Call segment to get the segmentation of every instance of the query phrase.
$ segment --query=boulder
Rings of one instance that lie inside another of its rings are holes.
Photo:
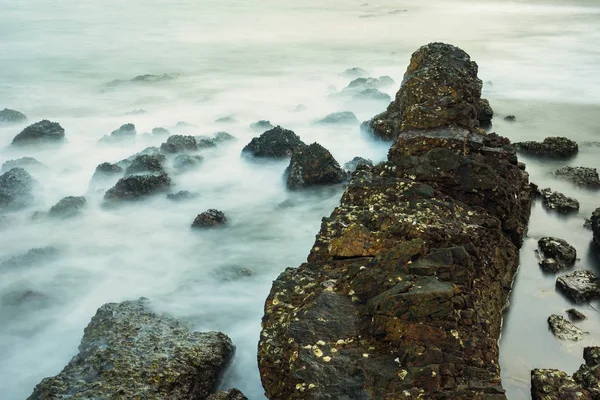
[[[181,190],[181,191],[174,193],[167,194],[167,199],[171,200],[172,201],[184,201],[194,199],[200,196],[196,193],[188,192],[190,191]]]
[[[165,153],[169,153],[192,152],[198,150],[197,142],[195,137],[190,135],[171,135],[165,143],[161,144],[160,148],[161,152]]]
[[[110,136],[113,138],[129,138],[134,137],[137,133],[136,129],[134,124],[130,123],[126,123],[128,124],[124,124],[117,129],[111,132]]]
[[[197,167],[202,163],[204,159],[202,156],[198,155],[183,154],[179,154],[174,158],[173,163],[173,168],[182,171],[193,169]]]
[[[534,369],[531,373],[531,390],[532,400],[568,400],[572,399],[583,400],[594,400],[600,398],[600,347],[584,347],[584,354],[585,364],[582,364],[577,372],[571,377],[564,372],[556,369]]]
[[[556,177],[563,180],[567,180],[576,185],[582,187],[596,189],[600,188],[600,179],[596,168],[582,167],[573,167],[567,166],[557,170],[555,173]]]
[[[260,120],[258,121],[250,124],[250,129],[257,131],[264,131],[275,128],[274,127],[269,120]]]
[[[306,146],[293,131],[282,128],[280,125],[274,128],[265,132],[261,135],[252,139],[242,150],[242,155],[251,156],[257,158],[283,158],[290,157],[295,149]]]
[[[59,123],[48,121],[50,120],[42,120],[26,127],[25,129],[15,136],[11,144],[15,146],[42,144],[55,144],[63,142],[65,138],[65,132]]]
[[[22,254],[15,255],[0,263],[0,269],[11,268],[19,268],[36,266],[48,261],[52,261],[58,258],[59,254],[59,250],[55,247],[47,246],[48,247],[33,248]]]
[[[27,122],[27,117],[22,113],[18,111],[10,109],[5,108],[0,111],[0,124],[12,124],[23,123]]]
[[[297,149],[293,152],[289,165],[286,169],[284,174],[288,189],[299,189],[314,186],[340,183],[346,179],[346,175],[329,151],[317,143]]]
[[[206,400],[248,400],[246,396],[240,391],[236,389],[231,389],[231,390],[224,392],[226,391],[221,391],[208,396]]]
[[[37,183],[28,172],[21,168],[17,167],[12,169],[0,176],[0,210],[17,210],[26,207],[32,203],[34,198],[33,191]]]
[[[551,237],[543,237],[538,242],[541,251],[542,259],[539,263],[540,267],[546,272],[552,272],[554,273],[572,267],[576,261],[576,249],[564,240],[562,239]]]
[[[555,210],[560,213],[565,214],[573,212],[577,212],[579,209],[579,203],[575,198],[568,197],[563,194],[559,192],[553,192],[550,188],[546,188],[538,191],[539,196],[542,198],[542,203],[544,207],[551,210]]]
[[[516,117],[513,115],[508,115],[503,118],[505,121],[512,122],[516,122]]]
[[[6,172],[13,168],[23,168],[25,169],[31,167],[41,167],[44,165],[32,157],[22,157],[22,158],[5,161],[2,165],[1,172],[2,173]]]
[[[354,113],[347,111],[343,112],[338,112],[330,114],[318,121],[318,123],[325,124],[358,124],[359,122]]]
[[[600,259],[600,208],[597,208],[592,214],[589,225],[591,229],[593,234],[592,243],[592,249]]]
[[[87,206],[87,202],[85,197],[79,196],[69,196],[62,199],[56,204],[51,208],[48,214],[49,217],[62,218],[64,219],[74,217],[80,215],[83,209]]]
[[[221,226],[227,224],[227,219],[224,213],[218,210],[214,209],[210,209],[196,216],[192,224],[192,228],[211,228]]]
[[[123,174],[124,170],[122,167],[116,164],[105,162],[106,163],[99,164],[96,168],[92,179],[103,179],[105,178]]]
[[[431,43],[422,47],[413,54],[400,88],[394,100],[388,107],[386,111],[374,117],[367,125],[374,135],[383,140],[394,140],[400,132],[413,129],[426,129],[447,126],[460,126],[473,131],[479,126],[478,114],[481,109],[481,97],[482,81],[477,77],[478,65],[472,61],[467,53],[457,47],[441,43]]]
[[[571,320],[580,321],[584,320],[587,318],[584,314],[577,310],[573,308],[571,308],[566,311],[568,315]]]
[[[58,375],[43,379],[35,388],[28,400],[67,399],[129,399],[140,398],[156,400],[168,399],[172,400],[205,399],[215,388],[223,371],[233,354],[234,348],[230,339],[221,332],[190,332],[188,328],[173,318],[153,312],[150,308],[147,300],[142,298],[136,301],[127,301],[120,303],[109,303],[100,307],[84,331],[78,353]]]
[[[135,159],[139,156],[146,155],[153,156],[166,157],[161,152],[160,148],[153,146],[146,148],[139,152],[125,159],[121,160],[117,163],[118,166],[125,169],[131,165]]]
[[[559,315],[553,314],[548,319],[548,323],[549,327],[552,332],[557,338],[561,340],[565,340],[578,341],[583,339],[585,335],[588,335],[589,333],[583,331]]]
[[[373,166],[373,162],[371,160],[362,158],[357,156],[348,162],[344,164],[344,169],[348,171],[353,172],[357,169],[357,167],[362,165],[367,166]]]
[[[513,144],[519,153],[534,157],[558,159],[568,159],[574,157],[578,152],[578,145],[576,142],[565,137],[547,137],[541,142],[531,141],[521,142],[517,142]]]
[[[161,174],[143,175],[134,175],[122,178],[110,189],[105,193],[104,198],[107,201],[113,202],[121,200],[134,200],[167,190],[171,183],[170,179],[166,173],[159,173]]]
[[[600,298],[600,279],[592,271],[584,270],[577,270],[556,279],[556,288],[566,296],[576,303],[583,303],[588,302],[594,299]]]
[[[126,176],[137,174],[143,174],[154,173],[158,174],[166,172],[164,170],[163,164],[165,160],[165,156],[160,154],[152,155],[145,154],[135,155],[130,165],[126,168],[125,173]]]

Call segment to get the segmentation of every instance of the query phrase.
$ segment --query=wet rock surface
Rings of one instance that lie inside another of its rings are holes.
[[[542,200],[544,207],[551,210],[556,210],[557,212],[565,214],[578,211],[580,206],[578,201],[574,198],[568,197],[563,194],[559,192],[553,192],[550,188],[546,188],[538,191],[538,193]]]
[[[196,151],[198,147],[197,142],[195,137],[190,135],[171,135],[165,143],[161,144],[160,148],[161,152],[166,153],[171,153],[171,154],[183,152],[191,152]]]
[[[347,111],[343,112],[338,112],[330,114],[318,121],[318,123],[325,124],[358,124],[359,122],[354,113]]]
[[[557,272],[572,267],[576,261],[576,249],[564,240],[562,239],[551,237],[543,237],[538,242],[542,259],[539,263],[540,267],[546,272]]]
[[[48,121],[50,120],[42,120],[26,127],[25,129],[15,136],[11,145],[18,146],[45,144],[56,144],[65,140],[65,130],[61,127],[59,123]]]
[[[302,147],[294,151],[291,158],[289,166],[285,169],[286,184],[289,189],[299,189],[314,186],[339,183],[346,179],[346,175],[329,151],[317,143],[310,144],[312,145]]]
[[[58,375],[41,381],[28,399],[33,400],[64,399],[139,398],[160,400],[165,399],[206,399],[213,390],[233,353],[233,345],[227,336],[218,332],[190,332],[188,328],[169,316],[157,314],[150,310],[147,299],[106,304],[100,307],[85,330],[78,353]]]
[[[338,207],[323,222],[306,264],[286,269],[274,282],[266,302],[258,350],[259,370],[268,399],[401,399],[416,398],[447,399],[505,399],[498,361],[498,344],[502,315],[519,261],[518,251],[528,222],[532,193],[526,173],[519,168],[517,158],[508,141],[496,135],[484,135],[478,131],[474,103],[478,101],[482,83],[476,77],[477,67],[461,49],[440,43],[425,46],[415,53],[401,89],[386,114],[375,118],[375,128],[388,139],[396,138],[385,163],[355,171]]]
[[[554,175],[560,179],[567,180],[576,185],[582,187],[596,189],[600,188],[600,179],[596,168],[584,167],[573,167],[567,166],[557,170]]]
[[[549,327],[552,332],[558,339],[563,340],[568,340],[575,341],[582,340],[587,333],[583,331],[561,316],[554,314],[548,318],[548,323]]]
[[[348,162],[344,164],[344,169],[348,171],[353,172],[358,168],[358,166],[364,165],[365,166],[373,166],[373,162],[371,160],[362,158],[362,157],[357,156]]]
[[[161,174],[143,175],[133,175],[119,179],[115,186],[108,190],[105,194],[104,199],[111,202],[122,200],[134,200],[138,199],[167,190],[171,183],[170,179],[166,173],[159,173]]]
[[[27,117],[22,113],[16,110],[5,108],[0,111],[0,124],[12,124],[23,123],[27,121]]]
[[[5,161],[2,165],[0,173],[4,173],[8,171],[13,168],[17,168],[18,167],[26,169],[34,167],[43,167],[43,164],[38,161],[32,157],[22,157],[22,158]]]
[[[33,202],[34,196],[34,188],[37,183],[31,175],[22,168],[12,168],[7,172],[0,176],[0,210],[17,210],[28,206]]]
[[[531,141],[521,142],[517,142],[513,144],[519,153],[530,156],[545,158],[562,159],[566,159],[574,157],[578,152],[578,145],[576,142],[565,137],[547,137],[541,142]]]
[[[600,279],[592,271],[584,270],[578,270],[558,278],[556,282],[556,288],[573,301],[577,303],[584,303],[597,298],[600,298]]]
[[[242,154],[258,158],[274,158],[274,159],[290,157],[295,149],[305,146],[304,142],[292,131],[278,126],[265,132],[261,135],[252,139],[249,144],[242,149]]]
[[[75,217],[81,214],[84,209],[87,205],[87,201],[85,197],[81,196],[69,196],[62,199],[49,210],[48,216],[55,218],[63,218],[63,219]]]
[[[531,390],[532,400],[593,400],[600,399],[600,347],[584,347],[584,357],[585,363],[581,365],[577,372],[571,377],[564,372],[556,369],[534,369],[531,373]]]
[[[192,228],[209,228],[221,226],[225,225],[227,223],[227,219],[224,213],[216,209],[210,209],[197,215],[192,224]]]

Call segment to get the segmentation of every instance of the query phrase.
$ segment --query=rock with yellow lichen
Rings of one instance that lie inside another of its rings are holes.
[[[522,170],[508,140],[495,134],[486,134],[478,128],[472,106],[480,101],[476,66],[461,49],[437,43],[417,50],[396,99],[401,111],[390,104],[385,124],[393,128],[389,137],[396,137],[385,163],[355,171],[338,207],[323,221],[306,264],[286,269],[274,282],[266,303],[257,355],[262,380],[268,399],[336,399],[359,400],[392,399],[506,399],[500,380],[498,345],[502,315],[519,261],[518,253],[528,222],[532,196],[527,173]],[[391,109],[405,114],[389,114]],[[418,76],[431,82],[418,82]]]
[[[231,340],[221,332],[193,332],[173,318],[152,312],[146,299],[118,303],[109,303],[102,306],[85,329],[78,353],[58,375],[42,380],[28,399],[33,400],[74,399],[137,399],[204,400],[213,391],[234,350]]]

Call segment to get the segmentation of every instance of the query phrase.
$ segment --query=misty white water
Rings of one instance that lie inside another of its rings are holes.
[[[445,41],[465,49],[479,65],[485,93],[497,114],[493,130],[514,140],[539,140],[552,135],[565,135],[580,142],[600,140],[600,36],[600,8],[595,1],[546,1],[494,2],[464,1],[394,2],[281,1],[94,1],[0,0],[0,106],[21,110],[33,122],[46,118],[64,126],[68,142],[59,149],[12,149],[6,146],[24,126],[0,127],[0,162],[24,156],[35,157],[47,167],[31,172],[40,184],[34,207],[7,215],[0,227],[0,261],[38,247],[53,246],[59,250],[58,258],[26,267],[0,270],[0,387],[2,399],[25,399],[42,378],[57,374],[75,353],[85,326],[101,304],[148,296],[156,308],[181,318],[194,330],[222,330],[233,339],[238,351],[222,387],[238,387],[251,399],[264,399],[255,359],[263,304],[273,279],[285,268],[304,262],[323,216],[330,214],[344,188],[340,186],[307,193],[287,193],[280,177],[287,163],[251,164],[239,157],[241,148],[256,134],[247,125],[263,118],[293,130],[306,142],[319,141],[342,163],[357,155],[379,161],[386,157],[386,146],[359,135],[358,126],[320,126],[312,123],[330,112],[350,110],[364,121],[385,108],[386,104],[330,100],[327,95],[346,86],[350,80],[338,74],[354,65],[366,69],[371,76],[391,75],[398,83],[386,91],[393,97],[412,52],[429,41]],[[587,252],[592,233],[582,228],[583,221],[599,203],[595,195],[548,176],[559,164],[526,160],[532,181],[576,197],[582,204],[580,215],[562,219],[535,206],[501,343],[503,382],[510,399],[526,398],[531,367],[558,367],[572,373],[581,362],[582,348],[600,334],[599,315],[591,309],[580,308],[590,318],[579,325],[593,334],[582,343],[562,344],[547,331],[546,319],[551,312],[561,314],[571,305],[554,291],[554,277],[542,276],[533,254],[539,236],[559,235],[578,248],[580,268],[595,268]],[[116,162],[164,139],[139,137],[135,144],[99,145],[97,140],[128,121],[135,124],[139,134],[161,126],[175,133],[210,134],[225,129],[239,140],[202,152],[206,162],[196,171],[172,176],[176,189],[201,193],[199,199],[185,203],[168,202],[162,195],[116,209],[101,208],[102,193],[87,190],[94,170],[100,162]],[[30,221],[34,210],[46,211],[60,199],[70,195],[86,195],[89,206],[82,217],[63,221]],[[226,229],[194,233],[189,226],[197,214],[209,208],[223,209],[231,223]],[[158,84],[106,87],[107,82],[148,74],[179,73],[176,79]],[[580,146],[580,155],[568,164],[598,167],[597,147]],[[223,126],[213,121],[233,113],[239,122]],[[232,270],[248,268],[254,275],[236,277]],[[176,129],[178,120],[194,124],[197,128]],[[506,114],[516,114],[516,124],[501,120]],[[277,208],[286,199],[293,199],[295,207]],[[27,300],[27,290],[44,295]],[[306,111],[293,112],[298,104],[305,104]],[[146,114],[126,114],[143,108]]]

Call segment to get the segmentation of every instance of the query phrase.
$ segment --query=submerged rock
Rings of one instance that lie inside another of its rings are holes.
[[[357,67],[347,69],[339,75],[343,76],[341,77],[348,78],[353,78],[362,77],[366,75],[367,75],[367,71],[361,68]]]
[[[133,175],[119,179],[115,186],[108,190],[104,195],[104,199],[108,201],[129,200],[134,200],[167,190],[171,183],[170,179],[166,173],[159,173],[161,174],[145,175]]]
[[[33,190],[37,183],[29,173],[22,168],[12,168],[7,172],[0,176],[0,210],[17,210],[29,206],[34,200]]]
[[[329,151],[317,143],[311,145],[299,148],[293,152],[289,165],[286,169],[285,174],[287,187],[290,189],[299,189],[313,186],[340,183],[346,179],[346,175]]]
[[[9,268],[31,267],[45,262],[54,260],[59,256],[59,251],[56,247],[46,246],[48,247],[33,248],[22,254],[16,255],[0,263],[0,269]]]
[[[567,180],[578,186],[595,189],[600,188],[600,179],[596,168],[582,167],[573,167],[567,166],[557,170],[555,173],[555,176],[560,179]]]
[[[600,297],[600,279],[592,271],[582,270],[577,270],[566,275],[559,277],[556,282],[556,288],[576,303],[584,303]]]
[[[239,122],[235,116],[236,115],[231,115],[227,116],[218,118],[215,122],[218,123],[235,123]]]
[[[269,120],[260,120],[258,121],[250,124],[249,128],[258,131],[264,131],[275,128],[274,127]]]
[[[261,135],[252,139],[249,144],[242,149],[242,154],[258,158],[283,158],[290,157],[295,149],[305,146],[304,142],[292,131],[285,129],[280,126],[274,128],[265,132]]]
[[[153,136],[168,136],[170,135],[170,131],[168,129],[161,127],[155,127],[157,128],[153,128],[151,133],[152,133]]]
[[[214,142],[219,143],[235,140],[237,139],[232,135],[226,132],[218,132],[216,133],[215,133],[213,138]]]
[[[588,333],[583,331],[559,315],[553,314],[548,319],[549,328],[556,337],[561,340],[568,340],[575,341],[582,340]]]
[[[139,398],[158,400],[169,399],[173,400],[204,399],[213,391],[234,350],[231,340],[221,332],[190,332],[187,327],[169,316],[157,314],[150,310],[146,298],[140,300],[106,304],[100,307],[85,330],[78,353],[58,375],[41,380],[28,400],[64,399],[102,399],[117,398],[128,399]]]
[[[357,156],[348,162],[344,164],[344,169],[348,171],[353,172],[357,169],[357,167],[362,165],[367,166],[373,166],[373,162],[371,160],[362,158]]]
[[[207,228],[221,226],[227,223],[227,219],[224,213],[218,210],[214,209],[210,209],[196,216],[192,224],[192,228]]]
[[[11,160],[6,161],[2,164],[1,173],[9,171],[10,169],[19,167],[24,169],[30,167],[41,167],[44,165],[32,157],[22,157],[22,158]]]
[[[575,198],[568,197],[563,194],[559,192],[553,192],[550,188],[546,188],[538,191],[539,194],[542,199],[542,203],[544,207],[551,210],[555,210],[560,213],[567,214],[565,213],[576,212],[579,210],[579,203]]]
[[[27,122],[27,117],[22,113],[18,111],[10,109],[5,108],[0,111],[0,124],[14,124]]]
[[[513,115],[509,115],[504,117],[504,120],[510,122],[514,122],[516,121],[516,117]]]
[[[388,107],[386,111],[376,116],[367,125],[376,137],[385,140],[394,140],[401,131],[413,129],[426,129],[444,126],[456,125],[472,130],[479,126],[478,114],[481,109],[481,96],[482,82],[477,77],[478,65],[472,61],[467,53],[456,47],[441,43],[431,43],[422,47],[413,54],[401,86],[394,100]]]
[[[562,239],[550,237],[543,237],[538,242],[543,258],[539,264],[544,271],[549,272],[555,272],[572,267],[575,263],[576,259],[576,249],[564,240]]]
[[[15,146],[42,144],[55,144],[63,142],[65,138],[65,130],[61,127],[59,123],[48,121],[50,120],[42,120],[26,127],[25,129],[15,136],[11,144]]]
[[[110,135],[105,135],[101,138],[99,142],[104,143],[111,143],[118,142],[126,140],[134,140],[137,134],[137,132],[134,124],[130,123],[127,123],[112,131]]]
[[[122,80],[120,79],[114,80],[108,83],[107,86],[112,87],[119,86],[127,84],[153,84],[170,81],[176,79],[178,76],[178,74],[169,74],[165,73],[160,75],[150,74],[146,74],[137,76],[129,80]]]
[[[353,98],[359,100],[366,100],[386,102],[390,103],[391,97],[386,93],[381,92],[377,89],[366,89],[355,94],[354,94]]]
[[[184,201],[194,199],[200,196],[196,193],[188,192],[190,191],[181,190],[181,191],[174,193],[167,194],[167,199],[171,200],[172,201]]]
[[[96,168],[92,179],[102,179],[118,175],[123,174],[124,170],[121,166],[107,162],[99,164]]]
[[[197,148],[199,149],[212,148],[217,146],[217,142],[213,139],[206,137],[196,137],[197,143]]]
[[[517,142],[513,144],[518,152],[529,156],[533,156],[545,158],[566,159],[574,157],[578,152],[578,145],[576,142],[565,137],[547,137],[541,142],[530,141],[522,142]]]
[[[358,124],[359,122],[354,113],[347,111],[343,112],[338,112],[330,114],[318,121],[318,123],[327,124]]]
[[[173,168],[182,171],[193,169],[197,167],[202,163],[204,159],[202,156],[198,155],[183,154],[179,154],[174,158],[173,163]]]
[[[197,142],[195,137],[190,135],[171,135],[165,143],[161,144],[160,148],[161,152],[165,153],[169,153],[192,152],[197,150],[198,148]]]
[[[80,215],[82,211],[87,205],[87,201],[85,197],[81,196],[69,196],[62,199],[49,210],[48,217],[64,218],[63,219],[74,217]]]
[[[573,308],[571,308],[566,311],[569,316],[570,319],[572,320],[579,321],[584,320],[587,318],[584,314],[577,310]]]

